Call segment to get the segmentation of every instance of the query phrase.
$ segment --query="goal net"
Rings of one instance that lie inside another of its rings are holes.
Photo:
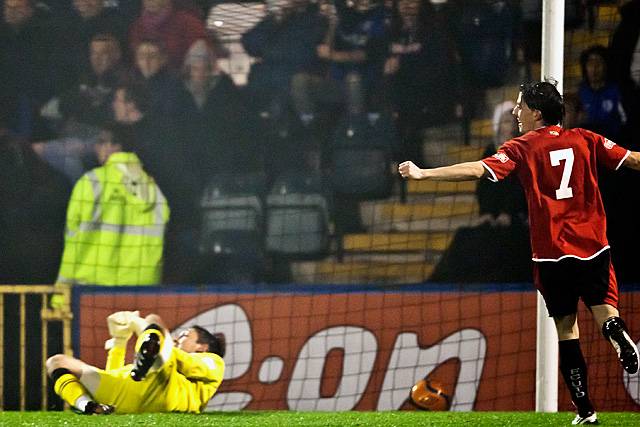
[[[514,182],[493,189],[491,182],[409,182],[398,179],[397,163],[409,159],[426,168],[482,159],[514,134],[514,121],[510,114],[521,82],[540,78],[540,1],[436,2],[409,0],[370,2],[271,0],[264,2],[215,2],[204,19],[217,65],[211,85],[225,72],[238,90],[240,119],[235,123],[229,115],[201,117],[171,142],[183,145],[182,137],[200,138],[202,152],[184,151],[207,178],[177,195],[193,198],[188,215],[173,206],[170,224],[164,247],[164,286],[74,287],[74,355],[101,368],[105,364],[106,316],[120,309],[160,314],[174,332],[194,324],[225,334],[228,347],[224,382],[207,409],[378,410],[414,409],[408,401],[411,385],[425,377],[442,385],[453,411],[535,409],[536,295],[532,286],[529,234],[522,192]],[[634,338],[640,333],[640,290],[635,265],[638,232],[634,212],[623,203],[636,195],[635,177],[600,175],[608,217],[612,256],[621,284],[621,312]],[[568,125],[580,125],[585,113],[578,106],[580,84],[583,79],[581,53],[594,45],[610,46],[622,20],[620,9],[627,1],[589,2],[567,0],[564,81]],[[43,245],[41,208],[26,219],[2,205],[3,249],[0,253],[0,280],[6,283],[55,281],[62,227],[46,231],[51,238]],[[640,403],[639,378],[623,374],[612,350],[581,306],[581,343],[589,368],[590,388],[599,410],[638,411]],[[386,48],[378,81],[350,77],[333,54],[359,37],[337,41],[336,18],[362,2],[388,33],[382,47],[375,43],[363,50],[374,59]],[[261,22],[304,16],[293,28],[310,28],[304,10],[321,17],[317,67],[291,79],[291,86],[283,90],[277,74],[259,74],[294,57],[295,37],[278,35],[266,42],[253,32]],[[86,171],[99,128],[72,127],[73,137],[34,145],[34,155],[64,176],[69,187]],[[20,334],[10,329],[22,315],[11,294],[1,304],[3,393],[2,407],[17,408],[31,405],[8,373],[35,358],[35,370],[42,371],[42,358],[53,346],[21,360],[8,343]],[[143,241],[155,227],[147,223],[101,224],[96,210],[89,231],[128,232]],[[207,138],[233,122],[239,157],[248,161],[221,162],[228,153]],[[62,219],[65,200],[49,203],[53,181],[40,185],[31,206],[50,205]],[[80,269],[103,268],[104,256],[87,261],[78,255],[74,265]],[[141,263],[114,249],[127,269],[139,274]],[[423,48],[430,59],[416,66],[405,56]],[[559,410],[571,410],[570,399],[560,381]],[[194,87],[184,74],[174,75],[188,97]],[[39,300],[25,308],[35,320],[43,303]],[[22,186],[11,184],[13,199],[23,199]],[[27,331],[25,340],[38,342],[43,333]],[[191,169],[171,171],[177,182]],[[114,246],[109,239],[95,239],[95,245]],[[149,247],[159,251],[161,231]],[[156,256],[148,269],[159,269]],[[170,163],[173,155],[157,152]]]

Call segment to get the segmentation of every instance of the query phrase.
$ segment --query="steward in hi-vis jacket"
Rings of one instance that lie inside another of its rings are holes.
[[[162,270],[164,233],[170,211],[165,197],[153,178],[144,171],[140,159],[133,151],[131,134],[125,127],[116,126],[102,132],[100,140],[96,145],[97,158],[102,165],[84,174],[74,187],[68,207],[64,250],[57,283],[99,285],[151,285],[160,283]]]

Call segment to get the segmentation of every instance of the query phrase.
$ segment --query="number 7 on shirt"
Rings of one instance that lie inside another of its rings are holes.
[[[573,196],[572,188],[568,186],[574,162],[574,153],[572,148],[568,148],[566,149],[556,150],[549,152],[552,167],[559,166],[562,160],[565,160],[564,168],[559,188],[556,191],[556,199],[558,200],[572,198]]]

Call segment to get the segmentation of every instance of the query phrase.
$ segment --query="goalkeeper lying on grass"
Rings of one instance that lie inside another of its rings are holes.
[[[194,326],[184,331],[174,342],[159,316],[152,314],[143,319],[139,317],[138,312],[123,311],[114,313],[107,318],[111,339],[104,344],[109,351],[105,370],[96,368],[70,356],[59,354],[50,357],[46,363],[47,372],[53,381],[55,392],[79,413],[94,414],[157,412],[181,412],[200,413],[217,390],[223,378],[225,342],[223,334],[211,334],[202,327]],[[138,336],[134,365],[124,365],[127,342],[134,332]]]

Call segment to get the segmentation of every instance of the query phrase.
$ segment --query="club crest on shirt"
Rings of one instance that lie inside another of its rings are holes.
[[[507,163],[505,162],[509,161],[509,157],[503,152],[499,152],[495,154],[492,156],[501,162],[502,163]]]
[[[606,138],[605,137],[604,144],[605,148],[610,149],[612,149],[614,147],[615,143],[612,141]]]

